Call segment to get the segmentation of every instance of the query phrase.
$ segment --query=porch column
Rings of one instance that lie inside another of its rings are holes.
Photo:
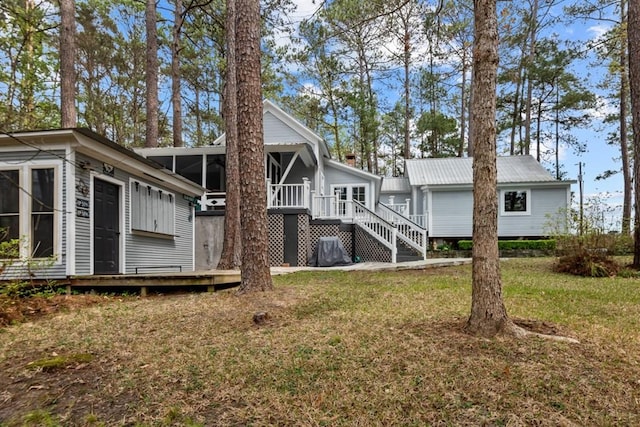
[[[310,182],[308,178],[306,177],[302,177],[303,183],[303,193],[302,195],[303,199],[302,203],[304,208],[309,209],[311,205],[310,200]]]
[[[267,178],[266,180],[267,200],[267,207],[268,209],[272,207],[272,200],[271,183],[271,179]]]

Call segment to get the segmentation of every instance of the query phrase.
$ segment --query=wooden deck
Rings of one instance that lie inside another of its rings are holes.
[[[75,288],[125,287],[139,288],[142,297],[146,295],[149,287],[175,287],[198,286],[206,286],[208,291],[215,291],[239,285],[241,279],[240,275],[240,271],[232,270],[212,270],[208,271],[185,272],[165,273],[147,273],[112,275],[74,276],[70,277],[66,285],[68,294]]]

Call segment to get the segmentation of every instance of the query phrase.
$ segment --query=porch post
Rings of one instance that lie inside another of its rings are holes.
[[[271,183],[271,179],[269,178],[266,179],[267,200],[267,209],[271,208],[272,206],[272,200]]]
[[[394,208],[394,202],[395,196],[391,195],[388,197],[389,201],[389,205],[393,210]]]
[[[392,246],[391,250],[392,258],[392,263],[397,263],[397,250],[398,252],[397,245],[397,227],[393,225],[392,232]]]
[[[410,206],[411,200],[412,199],[408,198],[406,200],[406,206],[405,208],[406,210],[404,214],[405,214],[408,218],[411,213]]]
[[[311,190],[310,193],[310,203],[311,209],[310,207],[312,219],[313,218],[314,220],[317,216],[317,203],[315,195],[315,190]]]
[[[309,209],[311,205],[310,200],[310,182],[308,178],[306,177],[302,177],[303,183],[303,192],[302,196],[303,200],[302,203],[304,208]]]

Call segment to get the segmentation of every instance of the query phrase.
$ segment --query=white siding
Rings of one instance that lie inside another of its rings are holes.
[[[91,231],[90,227],[91,223],[90,218],[80,217],[76,215],[75,222],[76,231],[75,242],[75,253],[76,275],[87,275],[91,274],[91,257],[90,255],[91,247],[90,243]],[[90,201],[91,194],[83,194],[83,189],[89,190],[90,182],[90,171],[84,169],[76,168],[75,196],[79,199]],[[75,156],[78,164],[92,161],[87,157],[79,154]]]
[[[530,194],[531,194],[530,207],[531,211],[530,215],[520,216],[499,216],[498,227],[498,233],[500,237],[543,236],[549,234],[550,230],[549,223],[555,219],[557,215],[561,214],[561,211],[566,209],[567,195],[565,188],[532,188]]]
[[[549,223],[566,208],[567,195],[566,188],[531,188],[530,215],[506,216],[498,215],[498,236],[503,237],[530,237],[543,236],[549,233]],[[429,237],[445,237],[470,238],[472,234],[473,200],[472,191],[432,191],[431,227],[429,231]]]
[[[289,126],[269,112],[265,112],[263,117],[264,133],[264,140],[265,144],[301,142],[307,141],[302,136]]]
[[[472,233],[472,223],[473,201],[471,191],[454,191],[440,192],[436,191],[432,193],[432,203],[430,219],[431,225],[429,232],[429,237],[470,237]]]

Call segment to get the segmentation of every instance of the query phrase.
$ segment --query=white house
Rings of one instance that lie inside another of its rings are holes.
[[[46,279],[63,279],[79,275],[116,274],[135,273],[143,270],[164,271],[193,271],[195,267],[194,224],[195,203],[205,191],[200,185],[164,169],[159,165],[87,129],[61,129],[54,130],[22,132],[0,135],[0,228],[4,229],[3,240],[21,239],[20,258],[11,262],[11,266],[0,273],[0,280],[27,276]],[[33,261],[51,260],[44,267],[29,271]]]
[[[406,160],[406,176],[383,181],[381,203],[392,204],[396,210],[402,211],[427,229],[430,239],[443,240],[470,239],[472,231],[473,191],[472,158],[428,158]],[[532,156],[497,157],[497,175],[499,198],[498,233],[500,238],[538,238],[549,234],[550,224],[559,222],[564,223],[571,199],[571,184],[576,182],[555,180]]]

